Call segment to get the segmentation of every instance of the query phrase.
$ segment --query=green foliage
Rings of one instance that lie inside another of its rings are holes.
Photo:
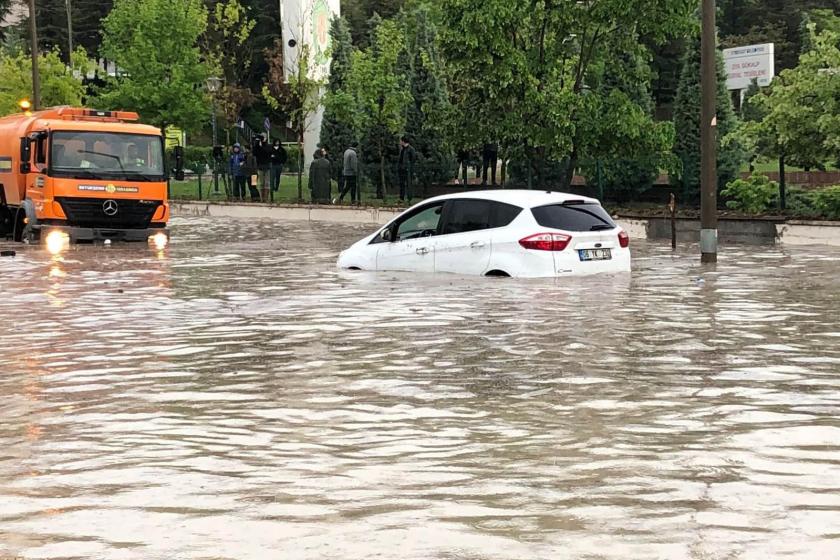
[[[837,185],[819,190],[813,193],[813,204],[816,211],[826,218],[834,220],[840,220],[840,185]]]
[[[683,69],[675,103],[674,120],[676,135],[674,153],[681,163],[681,170],[674,177],[682,188],[686,202],[699,201],[700,183],[700,115],[701,111],[700,56],[700,38],[696,35],[690,43],[684,59]],[[718,188],[721,189],[736,177],[744,158],[744,153],[737,136],[731,134],[738,128],[738,122],[733,110],[729,93],[726,87],[726,76],[721,54],[718,54],[717,69],[717,162]]]
[[[388,19],[397,15],[407,0],[341,0],[341,11],[348,23],[348,29],[351,34],[353,43],[360,48],[367,48],[370,44],[369,40],[375,27],[371,25],[371,19],[375,14],[384,19]]]
[[[89,65],[84,51],[79,50],[74,55],[76,67],[68,67],[61,59],[58,52],[54,50],[39,54],[39,68],[41,80],[41,104],[45,107],[63,105],[81,105],[84,89],[81,79],[74,74],[74,70],[82,71]],[[31,97],[32,85],[31,56],[21,51],[10,53],[0,51],[0,74],[3,78],[0,90],[0,116],[18,112],[18,102],[22,99]]]
[[[321,131],[321,145],[331,154],[332,176],[337,179],[342,171],[343,161],[341,156],[348,146],[357,140],[358,135],[353,126],[352,118],[341,112],[352,105],[352,100],[347,98],[344,92],[351,66],[352,42],[348,24],[343,18],[336,17],[332,19],[330,32],[332,43],[332,58],[330,70],[330,75],[324,102],[325,107]]]
[[[416,167],[416,181],[420,184],[445,183],[453,176],[453,158],[447,142],[446,128],[451,109],[445,84],[443,65],[438,49],[437,29],[433,23],[428,8],[421,6],[403,15],[407,51],[403,54],[403,70],[407,74],[412,101],[407,108],[405,133],[410,137],[418,155],[418,163]]]
[[[184,148],[184,168],[195,173],[204,173],[207,167],[213,165],[212,151],[212,147],[198,146],[189,145]],[[175,161],[174,152],[174,148],[167,148],[165,156],[167,161],[168,169],[173,169]]]
[[[444,52],[451,67],[451,89],[454,103],[459,109],[451,126],[457,133],[456,141],[462,146],[478,146],[489,140],[498,140],[505,153],[530,161],[531,174],[544,167],[543,162],[568,160],[560,187],[568,187],[577,159],[592,160],[607,154],[636,157],[640,138],[650,139],[665,132],[653,125],[649,112],[637,105],[627,93],[598,87],[605,70],[620,53],[646,55],[638,40],[643,35],[655,44],[687,30],[692,24],[693,1],[671,0],[557,2],[526,0],[443,0],[439,4]]]
[[[751,214],[759,214],[770,210],[773,206],[778,193],[778,183],[771,181],[764,175],[754,174],[747,179],[737,179],[729,183],[723,190],[721,194],[728,199],[726,204],[728,208]]]
[[[814,17],[809,11],[823,7],[828,13],[840,11],[840,2],[835,0],[718,0],[719,15],[718,22],[723,47],[730,47],[772,42],[775,46],[777,71],[796,67],[799,54],[807,50],[808,34],[801,31],[802,21]]]
[[[204,90],[204,84],[212,69],[200,52],[198,42],[207,27],[208,12],[201,0],[116,0],[114,8],[105,20],[101,55],[116,62],[122,73],[119,77],[110,79],[107,86],[100,96],[100,102],[108,109],[132,109],[139,112],[144,121],[163,128],[169,125],[175,125],[187,130],[195,130],[207,121],[209,106]]]
[[[208,25],[203,37],[204,54],[209,63],[213,66],[213,72],[223,79],[222,87],[215,95],[217,105],[229,126],[233,125],[243,109],[254,101],[255,97],[246,85],[252,60],[250,51],[251,45],[249,39],[256,25],[255,20],[250,17],[250,10],[238,0],[224,0],[213,5],[209,13]]]
[[[375,181],[379,198],[384,196],[386,188],[386,159],[397,144],[397,137],[405,128],[407,108],[412,99],[405,76],[399,73],[398,64],[404,45],[402,29],[393,21],[382,21],[374,26],[374,35],[371,45],[363,51],[355,51],[351,58],[351,69],[348,75],[345,95],[334,97],[331,105],[342,117],[350,119],[354,129],[367,132],[362,138],[362,154],[378,165],[367,168],[379,170]],[[347,105],[339,105],[340,100]]]
[[[744,143],[755,154],[771,158],[784,156],[788,164],[806,168],[824,169],[827,162],[836,162],[840,157],[840,70],[840,32],[828,30],[816,34],[815,25],[811,24],[812,50],[801,55],[799,67],[785,71],[774,81],[769,93],[752,97],[749,104],[757,107],[762,120],[746,124],[740,134]]]

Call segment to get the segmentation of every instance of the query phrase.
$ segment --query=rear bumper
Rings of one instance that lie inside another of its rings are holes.
[[[86,242],[110,240],[114,241],[137,242],[145,242],[154,235],[162,233],[169,237],[169,228],[122,229],[108,228],[88,228],[68,226],[46,225],[37,225],[32,228],[40,231],[42,237],[52,231],[59,231],[65,233],[69,236],[71,242]]]

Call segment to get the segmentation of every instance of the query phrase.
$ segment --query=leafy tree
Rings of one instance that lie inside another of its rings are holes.
[[[215,95],[228,126],[233,126],[244,107],[252,103],[256,97],[248,86],[249,70],[252,62],[249,39],[257,23],[250,16],[250,10],[238,0],[222,0],[213,5],[209,15],[208,25],[203,40],[205,55],[219,73],[223,81],[222,89]]]
[[[807,33],[803,35],[801,24],[807,13],[812,10],[822,8],[836,13],[840,12],[840,0],[718,0],[718,7],[720,14],[718,21],[723,47],[742,46],[750,44],[772,42],[775,46],[777,71],[796,67],[799,54],[805,51],[802,39],[807,39]]]
[[[162,128],[173,124],[188,130],[196,130],[207,120],[208,104],[204,89],[205,82],[211,71],[211,66],[203,59],[198,43],[207,26],[207,10],[200,0],[116,0],[114,8],[105,19],[101,54],[116,62],[121,71],[120,77],[111,79],[99,99],[109,108],[130,108],[138,111],[144,120]]]
[[[324,100],[325,109],[321,129],[321,144],[329,153],[338,156],[331,159],[333,176],[337,179],[343,167],[343,160],[341,155],[349,145],[358,139],[358,135],[353,126],[353,115],[347,115],[344,109],[352,105],[352,100],[348,99],[346,92],[347,81],[351,66],[351,59],[353,48],[348,24],[343,18],[335,17],[331,23],[332,56],[329,79]]]
[[[595,86],[606,63],[619,52],[637,51],[640,35],[659,43],[690,28],[695,3],[685,0],[644,0],[633,2],[621,0],[585,0],[578,2],[559,2],[552,0],[441,0],[440,7],[444,51],[452,68],[453,80],[450,85],[460,117],[453,125],[466,145],[480,145],[488,139],[498,139],[512,154],[529,162],[529,176],[540,171],[545,161],[565,161],[560,187],[568,187],[579,161],[616,149],[620,152],[633,148],[644,112],[624,93],[611,91],[604,97]]]
[[[263,97],[268,105],[276,111],[281,111],[289,117],[298,141],[298,199],[303,201],[303,164],[305,159],[304,148],[304,138],[311,125],[311,118],[320,106],[320,92],[322,84],[309,75],[311,52],[310,45],[300,44],[297,59],[293,61],[293,71],[284,80],[283,44],[278,40],[269,55],[269,74],[262,90]]]
[[[371,45],[363,51],[355,51],[351,59],[351,68],[347,81],[347,95],[343,97],[349,105],[341,109],[342,114],[353,119],[354,129],[366,131],[362,146],[362,152],[369,157],[374,156],[378,169],[377,196],[383,199],[386,189],[386,158],[396,145],[397,135],[405,129],[406,111],[411,99],[406,78],[398,72],[398,65],[404,42],[403,34],[398,24],[390,19],[373,23],[374,30]]]
[[[114,0],[54,0],[36,0],[36,21],[38,26],[39,48],[44,51],[58,49],[65,61],[69,63],[68,20],[67,8],[69,3],[72,20],[74,49],[80,47],[91,53],[96,52],[101,42],[102,19],[111,9]],[[28,28],[28,13],[19,24],[11,27],[16,28],[26,36]],[[3,5],[10,6],[15,2],[0,0],[0,20],[4,14]]]
[[[773,83],[768,94],[755,97],[751,104],[755,103],[763,116],[762,121],[746,123],[742,135],[751,151],[766,157],[783,157],[787,163],[807,168],[825,169],[826,164],[840,160],[840,77],[840,32],[829,30],[817,33],[812,23],[812,50],[803,54],[798,67],[784,71]]]
[[[404,73],[409,76],[409,88],[413,102],[408,105],[405,131],[411,138],[420,159],[417,169],[417,179],[422,184],[448,181],[451,177],[452,159],[445,132],[451,109],[444,80],[443,64],[437,46],[437,30],[432,21],[428,8],[421,6],[404,15],[404,22],[407,45],[403,58]]]
[[[682,170],[678,173],[676,178],[682,186],[687,201],[698,201],[700,191],[700,115],[701,111],[700,54],[701,41],[699,35],[692,39],[686,53],[675,105],[674,123],[676,131],[676,140],[674,152],[682,164]],[[742,148],[731,134],[736,130],[738,123],[732,106],[730,94],[726,87],[726,76],[721,54],[718,52],[717,69],[717,165],[718,187],[720,190],[737,177],[743,158]]]
[[[384,19],[390,19],[397,15],[405,4],[407,0],[341,0],[341,11],[348,23],[353,43],[361,48],[367,48],[370,44],[371,33],[375,30],[375,25],[371,24],[373,16],[377,15]]]
[[[41,102],[44,107],[63,105],[81,105],[84,87],[75,70],[81,72],[88,68],[89,62],[84,52],[80,49],[73,55],[74,65],[69,67],[61,59],[57,50],[39,53],[39,68],[41,80]],[[31,97],[32,88],[32,75],[31,56],[20,49],[13,53],[0,52],[0,74],[3,78],[3,86],[0,90],[0,116],[18,112],[18,102],[22,99]]]
[[[631,111],[636,131],[633,150],[610,147],[608,152],[595,154],[597,160],[588,164],[589,185],[599,179],[607,196],[618,202],[628,202],[650,189],[662,168],[668,168],[671,164],[671,151],[674,140],[674,129],[672,123],[653,121],[653,102],[650,90],[650,69],[641,50],[635,53],[628,51],[620,54],[609,62],[598,91],[604,113],[598,116],[597,123],[603,123],[601,133],[605,135],[612,134],[610,123],[616,118],[612,111]],[[598,145],[606,146],[610,144],[606,139],[600,139]],[[612,100],[621,95],[617,104]]]

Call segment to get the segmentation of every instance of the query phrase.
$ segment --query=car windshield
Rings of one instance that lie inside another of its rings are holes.
[[[164,173],[162,142],[160,136],[99,132],[81,132],[57,131],[52,134],[50,168],[57,175],[91,178],[130,178],[138,180],[162,180]]]
[[[542,226],[554,229],[579,232],[586,231],[610,230],[617,227],[608,214],[599,204],[582,202],[551,205],[533,208],[532,212],[537,222]]]

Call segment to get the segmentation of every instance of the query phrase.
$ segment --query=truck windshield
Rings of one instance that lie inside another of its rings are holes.
[[[164,179],[164,170],[162,140],[159,136],[101,132],[83,132],[57,131],[52,134],[50,166],[50,172],[57,176],[97,179],[130,179],[140,181],[160,181]]]

